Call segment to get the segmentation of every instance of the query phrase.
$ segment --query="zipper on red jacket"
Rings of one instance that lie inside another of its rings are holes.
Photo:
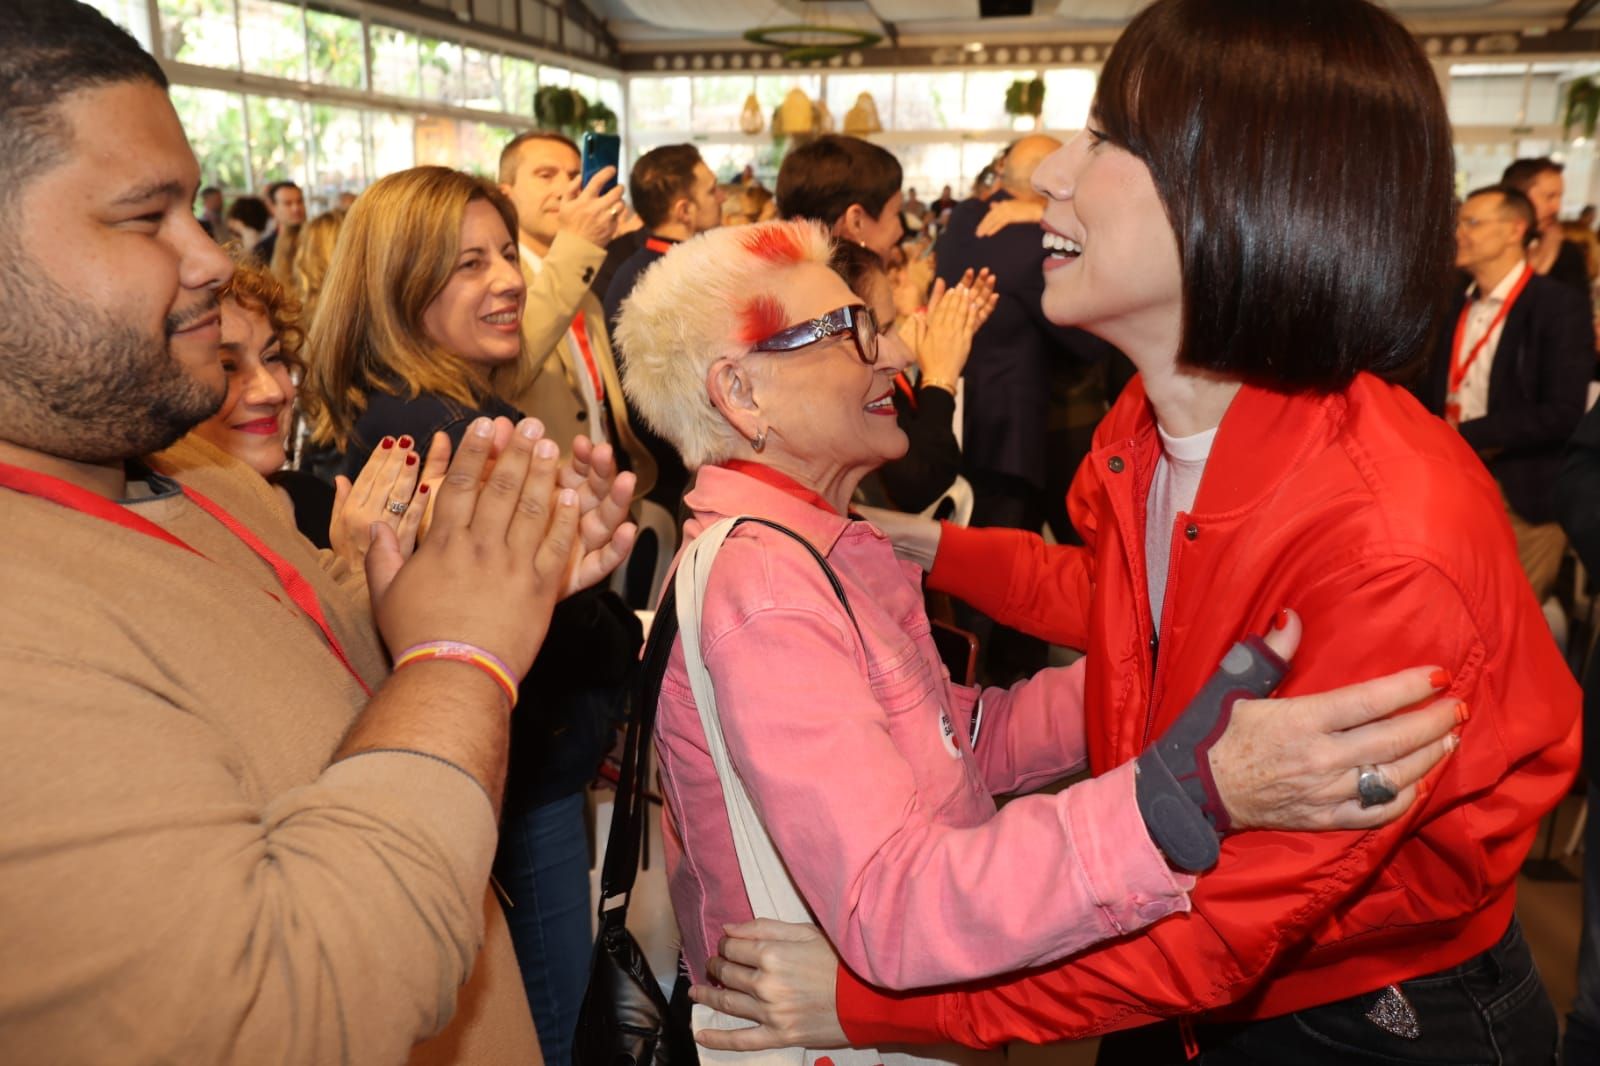
[[[1192,1061],[1200,1057],[1201,1051],[1194,1030],[1193,1022],[1188,1017],[1183,1017],[1178,1020],[1178,1026],[1183,1043],[1186,1061]]]
[[[1187,512],[1181,512],[1174,518],[1172,534],[1169,543],[1169,557],[1164,590],[1162,615],[1159,622],[1152,621],[1153,627],[1149,644],[1151,659],[1151,679],[1146,714],[1146,721],[1140,751],[1149,746],[1152,740],[1159,692],[1159,633],[1164,629],[1173,612],[1174,590],[1178,564],[1179,529],[1187,523]],[[1148,571],[1145,583],[1148,589]]]

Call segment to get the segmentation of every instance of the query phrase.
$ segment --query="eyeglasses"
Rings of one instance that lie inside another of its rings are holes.
[[[843,333],[850,334],[858,356],[864,365],[875,366],[879,355],[879,330],[873,312],[863,304],[852,304],[837,309],[811,320],[789,327],[754,345],[751,350],[755,352],[780,353],[793,352]]]

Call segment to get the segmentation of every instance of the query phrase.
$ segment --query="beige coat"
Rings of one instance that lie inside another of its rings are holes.
[[[435,759],[402,750],[328,762],[365,703],[364,694],[256,555],[183,496],[142,500],[131,508],[191,544],[203,557],[38,498],[0,489],[6,550],[0,553],[0,737],[0,959],[0,1057],[17,1062],[539,1063],[539,1051],[503,917],[486,888],[498,830],[491,805],[475,779]],[[387,674],[386,660],[370,619],[362,578],[299,538],[265,482],[208,446],[191,439],[153,459],[151,465],[212,497],[307,577],[356,669],[375,688]]]

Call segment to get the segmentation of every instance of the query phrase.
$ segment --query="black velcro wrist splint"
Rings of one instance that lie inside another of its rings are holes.
[[[1168,730],[1139,757],[1137,795],[1140,811],[1154,841],[1176,868],[1197,873],[1215,863],[1219,847],[1218,836],[1232,827],[1213,780],[1208,755],[1210,749],[1226,730],[1234,704],[1241,699],[1257,699],[1271,695],[1289,666],[1257,636],[1249,636],[1231,648],[1218,668]]]

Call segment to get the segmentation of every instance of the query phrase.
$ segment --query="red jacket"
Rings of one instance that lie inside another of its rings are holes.
[[[1245,386],[1223,420],[1192,512],[1176,516],[1159,652],[1154,652],[1143,555],[1145,503],[1159,450],[1153,417],[1137,378],[1104,420],[1068,499],[1087,549],[1046,547],[1037,536],[946,527],[933,583],[1004,621],[1061,640],[1089,633],[1087,695],[1090,764],[1097,775],[1134,757],[1171,722],[1237,638],[1264,627],[1286,605],[1304,616],[1305,638],[1279,695],[1316,692],[1412,666],[1443,664],[1472,713],[1458,750],[1430,779],[1430,793],[1399,821],[1378,831],[1293,834],[1252,830],[1226,837],[1219,866],[1199,879],[1190,913],[1170,917],[1140,935],[1101,945],[1048,970],[932,996],[888,998],[841,972],[837,1003],[846,1031],[856,1043],[949,1040],[974,1045],[1076,1038],[1178,1015],[1205,1014],[1212,1020],[1263,1018],[1345,998],[1459,963],[1495,944],[1513,914],[1516,875],[1540,820],[1567,790],[1577,766],[1579,693],[1521,572],[1500,494],[1470,447],[1404,392],[1364,374],[1339,394],[1288,396]],[[1080,589],[1090,593],[1086,617],[1069,599]],[[1040,624],[1065,606],[1054,627]]]

